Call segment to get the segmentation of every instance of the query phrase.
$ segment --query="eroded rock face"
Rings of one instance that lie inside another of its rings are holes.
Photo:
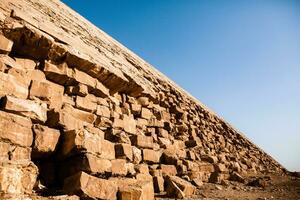
[[[0,152],[0,194],[16,199],[33,192],[47,192],[57,190],[66,194],[79,196],[58,196],[57,199],[76,199],[80,198],[97,199],[132,199],[145,200],[154,199],[154,193],[167,193],[169,197],[180,198],[192,196],[195,190],[195,186],[200,187],[205,182],[220,183],[228,179],[233,181],[244,182],[241,173],[284,170],[279,164],[249,141],[227,123],[164,76],[151,66],[58,1],[50,0],[0,0]]]

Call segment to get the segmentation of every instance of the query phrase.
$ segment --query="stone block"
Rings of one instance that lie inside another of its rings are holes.
[[[154,176],[153,179],[154,190],[156,193],[160,193],[164,191],[164,178],[160,176]]]
[[[0,162],[0,193],[3,192],[3,193],[12,194],[17,194],[32,193],[34,185],[35,185],[37,176],[38,174],[38,170],[36,166],[32,163],[30,162],[26,164],[21,165],[2,162],[1,164]]]
[[[111,114],[111,110],[107,107],[102,105],[99,105],[97,106],[96,115],[107,118],[110,118]]]
[[[97,107],[97,100],[95,96],[91,95],[88,95],[84,97],[78,96],[76,96],[76,108],[89,112],[93,112],[96,111]]]
[[[64,91],[64,87],[60,85],[56,84],[46,80],[45,81],[41,81],[33,80],[30,87],[29,96],[32,99],[36,98],[35,97],[39,98],[44,101],[46,101],[49,106],[50,110],[51,108],[60,109],[61,107],[63,102],[62,102]]]
[[[153,138],[150,136],[138,135],[134,135],[136,136],[132,136],[131,139],[132,143],[136,146],[142,148],[149,148],[149,149],[153,148]]]
[[[60,135],[60,134],[59,130],[53,129],[46,126],[44,126],[36,124],[36,125],[33,126],[34,137],[33,150],[33,155],[32,155],[34,158],[41,157],[49,155],[55,151]]]
[[[74,86],[67,86],[66,91],[66,93],[70,95],[74,95],[84,97],[88,95],[88,87],[86,85],[79,83],[78,85]]]
[[[149,149],[143,149],[143,161],[149,163],[159,163],[160,161],[161,156],[161,152],[159,151],[157,151]]]
[[[141,118],[149,120],[153,115],[153,113],[148,109],[143,107],[141,111]]]
[[[46,104],[38,101],[35,101],[20,99],[10,96],[5,96],[3,100],[3,107],[6,111],[13,112],[19,115],[31,118],[32,120],[44,122],[47,120],[47,108]]]
[[[161,164],[160,167],[161,171],[163,176],[176,176],[177,174],[177,170],[175,166],[173,165],[169,165]]]
[[[166,179],[166,191],[168,196],[177,198],[181,199],[193,195],[195,191],[195,187],[192,184],[185,180],[175,176],[168,176]]]
[[[24,70],[34,70],[36,68],[37,64],[34,60],[23,58],[15,58],[16,63],[21,66]]]
[[[131,134],[136,134],[136,120],[132,117],[134,116],[123,115],[124,127],[124,131]]]
[[[12,50],[13,42],[5,37],[6,36],[0,35],[0,53],[8,53]]]
[[[96,156],[89,153],[84,153],[86,154],[77,155],[73,157],[71,157],[63,162],[61,166],[59,171],[59,175],[60,179],[63,179],[67,177],[77,173],[81,171],[83,171],[89,174],[98,176],[99,175],[104,175],[108,173],[109,175],[112,171],[112,164],[110,160],[100,158]]]
[[[0,111],[0,128],[1,126],[0,133],[0,138],[3,140],[8,141],[14,144],[17,144],[24,147],[28,147],[32,145],[33,139],[33,134],[31,128],[31,122],[29,119],[13,114]]]
[[[12,75],[11,74],[7,74],[0,72],[0,97],[7,95],[10,95],[19,98],[26,99],[28,95],[28,86],[30,85],[27,85],[16,78]],[[10,84],[7,84],[8,83]]]
[[[132,147],[130,144],[117,144],[116,143],[115,148],[116,157],[119,158],[127,159],[131,161],[133,160],[133,156]]]
[[[78,172],[78,173],[72,176],[65,179],[63,189],[67,194],[79,194],[82,198],[99,199],[103,199],[116,200],[117,196],[118,188],[114,181],[97,178],[93,176],[91,176],[84,172]]]
[[[151,181],[137,181],[133,183],[123,184],[123,186],[119,186],[118,199],[123,200],[154,200],[154,192],[153,185]]]
[[[80,129],[63,132],[63,138],[61,152],[62,155],[65,156],[82,152],[87,152],[95,155],[99,155],[99,157],[102,153],[102,149],[103,139],[104,141],[103,136],[96,134],[91,133],[91,132],[84,128]],[[107,144],[105,147],[107,148]]]
[[[106,159],[112,160],[115,159],[115,150],[114,143],[111,142],[107,140],[103,139],[101,142],[102,150],[101,154],[101,158]]]
[[[21,163],[23,162],[30,161],[31,159],[31,148],[26,147],[22,147],[14,145],[10,143],[4,142],[0,142],[0,159],[2,162],[10,160],[16,162],[16,163],[21,162]]]
[[[80,120],[87,123],[92,124],[95,122],[96,118],[96,116],[92,113],[84,111],[74,108],[71,106],[67,104],[64,104],[62,108],[62,112],[63,112],[67,113],[71,115],[78,120]]]
[[[134,146],[132,147],[133,157],[133,163],[135,164],[139,164],[142,160],[142,151],[136,147]]]
[[[112,160],[111,163],[112,164],[111,171],[113,176],[126,176],[127,174],[127,169],[126,160],[122,159],[114,159],[116,160]]]

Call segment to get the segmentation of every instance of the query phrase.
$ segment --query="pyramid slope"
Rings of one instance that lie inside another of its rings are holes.
[[[134,185],[141,183],[136,181],[153,179],[155,192],[163,190],[157,186],[162,180],[169,185],[175,184],[190,188],[186,190],[181,188],[188,196],[193,187],[179,178],[187,176],[191,179],[201,175],[201,180],[215,182],[229,178],[237,172],[242,173],[279,172],[286,171],[280,164],[250,141],[240,132],[152,66],[58,0],[5,0],[0,2],[0,27],[3,35],[0,39],[0,94],[2,105],[0,115],[1,121],[12,126],[17,131],[5,130],[18,136],[12,137],[8,134],[0,136],[0,144],[4,148],[9,144],[21,149],[15,161],[11,156],[0,169],[5,172],[8,168],[22,174],[30,173],[32,178],[28,188],[21,184],[14,189],[20,193],[29,193],[32,189],[37,175],[47,187],[58,187],[71,194],[83,194],[90,197],[106,198],[110,195],[114,196],[116,192],[125,193],[122,180],[126,177],[135,177],[127,181]],[[143,184],[144,198],[152,199],[153,185]],[[95,191],[94,187],[104,185],[108,184],[109,191]],[[47,174],[49,170],[55,171],[55,179],[51,181]],[[108,179],[117,177],[118,189]],[[5,85],[5,80],[13,83],[11,87]],[[144,174],[144,166],[152,172]],[[49,143],[43,147],[46,138]],[[27,164],[18,162],[25,159]],[[26,154],[27,158],[19,159]],[[94,182],[95,186],[87,183]]]

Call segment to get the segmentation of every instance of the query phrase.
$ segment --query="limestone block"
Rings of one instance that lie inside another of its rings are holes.
[[[111,142],[107,140],[103,139],[101,142],[102,150],[101,154],[101,158],[106,159],[112,160],[115,159],[115,150],[114,143]]]
[[[83,171],[92,175],[101,175],[112,172],[112,164],[110,160],[100,158],[94,155],[89,153],[84,153],[86,154],[76,155],[75,157],[71,157],[65,161],[62,165],[64,167],[61,167],[59,172],[60,178],[64,179],[64,178],[79,172]]]
[[[126,160],[122,159],[116,159],[114,160],[111,161],[112,168],[111,166],[112,175],[115,176],[126,176],[127,174],[127,169]]]
[[[16,162],[14,163],[19,163],[26,162],[31,160],[31,148],[27,147],[23,147],[11,144],[11,143],[4,142],[0,142],[0,160],[3,161],[1,162],[10,160]]]
[[[63,110],[62,110],[58,112],[54,110],[52,110],[48,112],[48,116],[47,125],[49,125],[51,127],[59,128],[61,127],[66,131],[74,130],[83,128],[85,124],[86,126],[88,123],[78,119],[78,118],[70,113],[68,113]]]
[[[10,96],[5,96],[4,99],[3,108],[7,111],[13,112],[17,114],[22,116],[29,117],[33,120],[44,122],[47,120],[47,108],[46,104],[38,101],[35,101],[20,99]]]
[[[76,96],[76,108],[89,112],[93,112],[96,111],[97,107],[97,101],[95,96],[91,95],[88,95],[84,97],[78,96]]]
[[[159,163],[160,161],[161,156],[161,152],[159,151],[157,151],[149,149],[143,149],[143,161],[149,163]]]
[[[14,144],[17,144],[24,147],[28,147],[32,145],[33,139],[33,134],[31,128],[31,122],[29,119],[13,114],[0,111],[0,128],[1,126],[0,133],[0,138],[4,140],[6,140]]]
[[[153,176],[153,180],[154,190],[156,193],[160,193],[164,191],[164,178],[160,176]]]
[[[194,194],[195,190],[195,188],[192,184],[187,181],[175,176],[168,176],[166,179],[166,189],[167,195],[171,197],[175,197],[181,199],[185,197],[188,197]]]
[[[84,111],[74,108],[70,105],[66,104],[64,104],[62,108],[62,112],[63,112],[67,113],[71,115],[78,120],[80,120],[87,123],[92,124],[95,122],[96,118],[96,116],[92,113]]]
[[[50,105],[49,108],[52,109],[50,108],[60,109],[62,105],[64,91],[64,87],[60,85],[53,83],[49,81],[41,81],[33,80],[30,87],[29,96],[32,100],[33,99],[36,97],[40,98],[41,100],[45,101]]]
[[[175,166],[173,165],[169,165],[161,164],[160,167],[161,171],[163,176],[176,176],[177,174],[177,170]]]
[[[118,199],[123,200],[133,200],[131,199],[138,200],[154,200],[154,192],[153,185],[151,181],[138,181],[135,183],[129,184],[121,186],[119,186]]]
[[[150,119],[153,115],[153,113],[148,109],[143,107],[141,111],[141,118],[149,120],[147,119]]]
[[[91,133],[91,132],[84,128],[80,129],[63,132],[63,139],[62,146],[61,151],[62,149],[61,155],[66,156],[75,153],[83,152],[87,152],[96,155],[101,155],[102,153],[103,136],[96,134]]]
[[[134,146],[132,147],[133,157],[133,163],[135,164],[139,164],[142,160],[142,151],[136,147]]]
[[[115,148],[116,157],[119,158],[127,159],[131,161],[133,160],[133,156],[132,147],[130,144],[117,144],[116,143]]]
[[[38,157],[42,157],[50,154],[54,152],[58,143],[59,138],[60,136],[60,134],[59,130],[53,129],[46,126],[44,126],[36,124],[36,125],[33,126],[34,137],[33,152],[33,157],[37,158]]]
[[[78,172],[78,173],[72,176],[65,179],[64,184],[63,190],[67,193],[70,194],[80,194],[82,197],[94,199],[107,199],[114,200],[117,198],[117,194],[118,188],[114,181],[98,178],[89,175],[84,172]]]
[[[134,116],[123,115],[124,127],[124,131],[131,134],[136,134],[136,122],[134,118],[132,117]]]
[[[5,37],[6,36],[0,35],[0,53],[9,53],[11,51],[13,44],[13,42]]]
[[[23,83],[19,80],[14,77],[13,75],[7,74],[0,72],[0,97],[2,96],[9,95],[20,98],[25,99],[27,98],[28,94],[28,85],[27,85]],[[8,83],[10,84],[7,84]]]
[[[131,109],[132,113],[136,116],[140,114],[142,107],[140,104],[131,104]]]
[[[108,118],[110,118],[111,114],[111,112],[109,108],[105,106],[101,105],[99,105],[97,106],[96,115]]]
[[[37,64],[34,60],[23,58],[15,58],[16,63],[21,66],[24,70],[34,70],[37,65]]]
[[[134,145],[141,148],[151,148],[149,149],[153,148],[153,138],[149,136],[139,135],[135,135],[131,137],[131,140]]]
[[[74,86],[67,86],[66,91],[67,94],[71,95],[75,95],[79,96],[84,97],[87,95],[88,95],[88,87],[86,85],[79,83],[78,85]]]
[[[24,164],[25,165],[20,165],[8,163],[0,163],[0,193],[2,192],[10,194],[15,194],[32,193],[33,188],[36,182],[36,179],[38,174],[38,170],[36,166],[32,163]]]

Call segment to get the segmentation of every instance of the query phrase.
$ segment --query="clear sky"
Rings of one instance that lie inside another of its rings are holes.
[[[100,28],[153,65],[241,131],[250,139],[290,170],[300,170],[300,0],[267,1],[249,0],[242,1],[238,0],[110,0],[62,0],[67,4]]]

